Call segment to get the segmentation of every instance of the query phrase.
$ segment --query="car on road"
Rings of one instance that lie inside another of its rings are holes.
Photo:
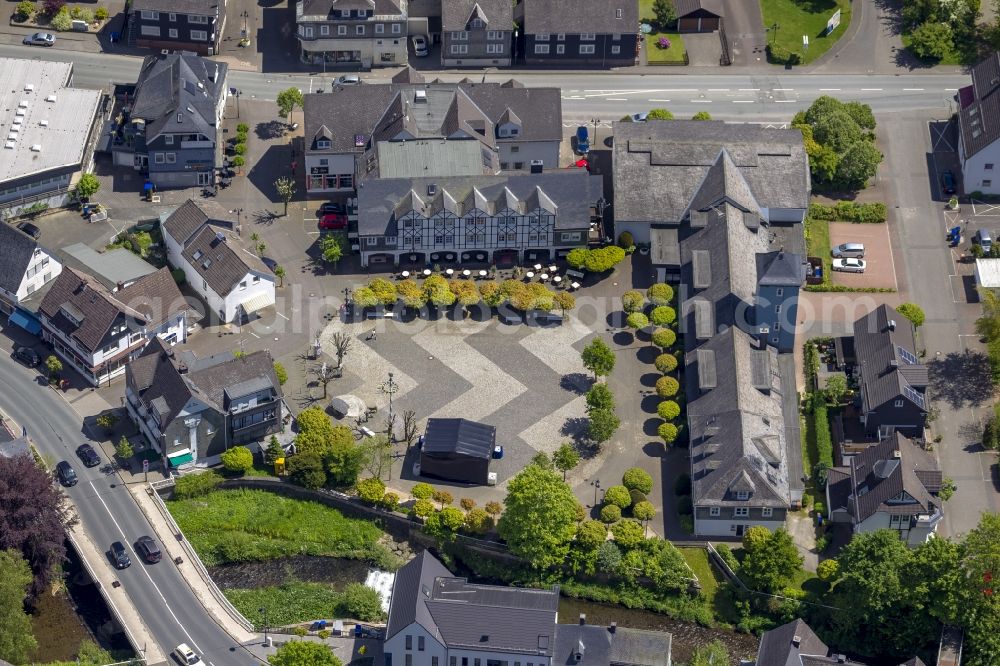
[[[120,541],[116,541],[111,544],[109,553],[114,564],[117,569],[123,569],[128,568],[131,564],[130,558],[124,545]]]
[[[160,561],[162,556],[161,550],[152,537],[144,535],[137,540],[134,545],[135,552],[146,562],[152,564]]]
[[[41,357],[34,349],[24,346],[18,346],[14,352],[14,358],[29,367],[37,367],[41,362]]]
[[[335,79],[335,84],[339,86],[355,86],[361,84],[361,78],[357,75],[352,74],[348,75],[344,75],[340,76]]]
[[[88,468],[97,466],[101,463],[101,459],[93,447],[88,443],[84,443],[76,449],[77,456],[81,459]]]
[[[866,267],[866,263],[863,259],[853,258],[845,258],[841,259],[834,259],[832,263],[832,270],[844,272],[863,273]]]
[[[41,32],[37,32],[27,36],[23,39],[22,43],[26,45],[30,45],[50,47],[53,46],[56,40],[55,36],[50,33]]]
[[[576,129],[577,152],[582,155],[586,155],[589,151],[590,147],[589,136],[589,132],[586,126],[581,126]]]
[[[941,173],[942,188],[945,195],[952,195],[956,193],[956,180],[952,171],[947,170]]]
[[[186,644],[183,643],[176,647],[173,653],[174,658],[181,664],[185,666],[196,666],[203,663],[200,657]]]
[[[319,228],[322,230],[342,230],[347,228],[348,224],[346,215],[342,214],[331,213],[323,215],[319,222]]]
[[[859,243],[844,243],[832,248],[831,253],[832,257],[837,258],[863,258],[865,255],[865,248],[863,244]]]
[[[38,239],[40,235],[40,229],[35,225],[31,223],[27,222],[23,222],[17,225],[17,227],[19,230],[35,239]]]
[[[426,38],[422,35],[414,35],[411,39],[415,56],[420,57],[425,57],[429,55],[429,52]]]
[[[76,485],[78,481],[77,474],[68,461],[60,461],[56,467],[56,473],[62,485],[69,487]]]
[[[631,120],[634,122],[645,122],[649,114],[645,112],[641,112],[639,113],[635,113],[630,115]]]

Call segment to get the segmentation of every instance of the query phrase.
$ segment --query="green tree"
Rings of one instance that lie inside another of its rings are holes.
[[[415,516],[423,518],[427,518],[436,511],[433,504],[429,499],[417,499],[412,506],[412,511]]]
[[[624,259],[626,255],[625,250],[615,245],[612,245],[587,251],[585,267],[587,271],[598,273],[605,272],[610,270]]]
[[[409,308],[418,309],[424,307],[427,302],[426,295],[423,289],[413,280],[408,278],[399,282],[396,287],[397,292],[405,307]]]
[[[644,528],[637,520],[629,519],[625,519],[612,525],[611,531],[615,541],[622,549],[629,550],[638,546],[644,539]]]
[[[0,550],[0,658],[15,664],[27,663],[37,646],[32,630],[30,619],[24,609],[28,588],[32,581],[32,570],[17,550]]]
[[[327,481],[327,477],[322,459],[318,453],[298,453],[288,460],[287,469],[292,482],[307,488],[316,489],[323,487]]]
[[[831,582],[837,579],[839,572],[839,566],[837,560],[833,559],[828,559],[819,563],[817,567],[817,574],[820,579],[824,581]]]
[[[644,494],[650,493],[653,486],[653,480],[650,474],[641,468],[637,467],[633,467],[626,470],[623,475],[622,482],[623,486],[630,491],[636,490]]]
[[[706,111],[699,111],[692,116],[692,120],[701,121],[707,121],[712,120],[710,113]]]
[[[663,349],[670,349],[676,342],[676,334],[672,329],[666,328],[659,328],[654,330],[652,336],[652,341],[654,345]]]
[[[566,312],[573,309],[576,304],[575,296],[567,291],[559,291],[554,294],[553,299],[554,305],[559,308],[562,315],[565,316]]]
[[[620,520],[622,516],[622,512],[620,507],[614,504],[606,504],[602,506],[600,513],[600,517],[603,522],[608,524],[612,524]]]
[[[310,642],[298,640],[291,640],[280,645],[275,654],[268,655],[268,663],[272,666],[342,666],[342,662],[325,643]]]
[[[304,101],[302,91],[296,87],[292,87],[278,93],[276,100],[278,108],[278,113],[281,118],[288,118],[292,113],[296,107],[302,108]]]
[[[601,338],[597,337],[587,344],[581,353],[581,357],[584,367],[594,373],[595,379],[599,377],[610,375],[614,368],[616,359],[614,353],[608,345]]]
[[[269,444],[264,454],[264,461],[266,465],[273,466],[278,459],[285,457],[285,453],[279,442],[278,438],[274,435],[272,435],[269,440]]]
[[[662,400],[657,407],[657,413],[660,418],[666,421],[672,421],[680,415],[680,406],[675,400]]]
[[[296,192],[296,182],[291,178],[282,176],[278,178],[274,183],[277,194],[284,205],[284,215],[287,216],[288,204],[293,198]]]
[[[673,120],[674,116],[670,111],[660,108],[656,108],[649,111],[647,115],[647,121],[658,120]]]
[[[385,617],[381,603],[381,598],[378,591],[359,582],[352,582],[347,585],[339,595],[335,612],[338,617],[350,618],[368,622],[377,622]]]
[[[88,199],[92,196],[97,193],[101,186],[99,181],[93,173],[85,172],[81,176],[74,190],[75,196],[79,199]]]
[[[488,533],[494,527],[494,521],[486,511],[482,508],[472,508],[465,516],[464,521],[465,529],[473,534],[480,535]]]
[[[633,505],[632,510],[632,514],[635,519],[643,522],[644,526],[648,525],[648,521],[652,520],[655,516],[656,512],[654,505],[646,499]]]
[[[450,289],[455,295],[457,303],[464,308],[467,309],[477,305],[482,301],[480,294],[474,282],[468,279],[455,279],[450,284]]]
[[[241,167],[245,165],[245,158],[241,155],[238,154],[231,159],[231,164],[236,167],[238,172]]]
[[[844,188],[857,189],[863,188],[871,178],[876,174],[877,168],[883,157],[882,153],[876,148],[872,142],[867,141],[859,141],[851,146],[840,156],[834,178],[836,183]]]
[[[440,511],[432,514],[428,517],[425,526],[425,532],[430,535],[436,538],[441,542],[448,542],[453,541],[455,535],[465,524],[465,514],[459,509],[455,507],[446,507]]]
[[[320,236],[319,241],[320,251],[323,261],[336,265],[343,256],[346,245],[346,237],[341,233],[327,233]]]
[[[438,503],[443,510],[446,506],[449,506],[453,503],[454,499],[453,495],[445,489],[440,489],[433,492],[432,499]]]
[[[539,451],[531,458],[530,464],[534,465],[546,470],[554,470],[555,468],[551,458],[545,451]]]
[[[282,364],[276,361],[272,365],[275,375],[280,385],[284,385],[288,379],[288,375],[286,370]]]
[[[876,128],[876,123],[874,115],[870,106],[860,102],[853,101],[844,103],[842,107],[862,129],[872,131]]]
[[[497,307],[503,303],[505,298],[499,284],[495,281],[481,283],[479,287],[480,294],[485,304],[490,307]]]
[[[622,306],[624,311],[630,314],[636,312],[640,312],[643,308],[645,304],[645,297],[641,291],[635,290],[631,290],[625,292],[622,296]]]
[[[658,26],[662,31],[673,25],[677,19],[677,15],[672,0],[654,0],[652,8]]]
[[[567,472],[577,466],[580,461],[580,455],[572,444],[568,442],[564,442],[553,454],[552,458],[555,468],[563,473],[563,480],[565,481]]]
[[[50,19],[50,23],[54,29],[61,32],[65,32],[70,30],[72,26],[72,17],[69,8],[64,6],[58,10],[54,16]]]
[[[453,304],[456,300],[456,296],[451,290],[446,279],[439,275],[434,274],[426,278],[423,284],[426,300],[436,307],[447,307]]]
[[[220,457],[223,465],[227,471],[244,474],[252,469],[254,464],[253,455],[247,447],[243,446],[235,446],[223,452]]]
[[[650,314],[649,318],[651,323],[656,327],[668,326],[676,320],[676,311],[672,307],[664,305],[662,306],[655,307]]]
[[[499,502],[495,501],[487,502],[484,508],[489,515],[495,519],[499,517],[503,510],[503,505]]]
[[[604,497],[604,503],[615,505],[622,509],[628,508],[631,504],[631,496],[628,489],[623,485],[610,486],[605,492]]]
[[[355,443],[349,429],[343,426],[337,426],[335,430],[341,428],[348,431],[350,438],[337,437],[324,455],[323,459],[328,477],[327,481],[332,486],[338,488],[348,488],[355,485],[363,466],[365,453],[361,446]]]
[[[378,434],[366,437],[360,443],[362,467],[375,477],[380,478],[388,472],[391,473],[392,453],[392,444],[387,436],[383,434]]]
[[[679,433],[677,426],[671,423],[663,423],[658,426],[657,431],[658,435],[664,442],[667,447],[675,441]]]
[[[596,558],[598,568],[602,571],[614,575],[618,573],[621,567],[622,561],[622,557],[621,552],[617,545],[610,541],[606,541],[598,547]]]
[[[498,524],[499,535],[506,541],[511,552],[528,560],[536,568],[545,569],[559,565],[565,560],[576,531],[576,499],[568,485],[561,480],[556,472],[529,465],[510,481],[505,502],[506,508]]]
[[[669,285],[664,283],[658,283],[649,287],[646,294],[651,303],[655,306],[668,305],[672,302],[674,295],[673,288]]]
[[[596,409],[601,409],[614,410],[615,406],[615,401],[613,393],[605,382],[599,382],[594,384],[586,394],[585,398],[587,411],[590,412]]]
[[[765,592],[775,592],[786,586],[801,569],[803,560],[788,532],[783,528],[771,533],[765,527],[755,526],[748,529],[744,542],[745,555],[740,570],[744,582],[752,589]],[[763,532],[752,536],[750,532]],[[760,539],[763,533],[766,533],[766,538]]]
[[[953,43],[952,29],[947,23],[929,21],[919,26],[911,32],[909,49],[914,55],[923,60],[941,60],[951,51]]]
[[[120,439],[115,448],[116,456],[123,461],[132,458],[134,454],[134,450],[127,437],[123,435]]]
[[[398,297],[395,285],[384,278],[374,278],[369,281],[367,286],[375,296],[377,303],[388,306],[392,305],[397,301]]]
[[[372,290],[368,287],[362,287],[355,290],[354,291],[351,298],[355,305],[364,308],[375,307],[379,302],[378,298]]]
[[[839,405],[846,394],[848,389],[846,377],[842,375],[834,375],[828,377],[824,393],[828,401],[833,405]]]
[[[970,531],[961,545],[960,579],[962,583],[960,590],[963,600],[960,612],[961,622],[965,629],[968,652],[963,652],[963,663],[972,666],[985,666],[995,663],[996,657],[1000,652],[1000,595],[995,587],[1000,567],[1000,513],[983,513],[977,527]]]
[[[679,389],[679,382],[675,378],[668,376],[663,376],[656,381],[655,388],[658,396],[662,398],[671,398],[676,395]]]
[[[637,332],[649,326],[650,322],[646,315],[640,312],[634,312],[629,314],[626,320],[626,325]]]
[[[922,326],[925,320],[925,314],[921,307],[913,303],[906,302],[901,304],[896,308],[897,312],[911,322],[916,329]]]
[[[620,425],[620,420],[612,409],[594,409],[589,412],[588,435],[589,439],[594,443],[601,444],[610,440],[614,435]]]
[[[54,355],[49,355],[45,361],[45,366],[48,372],[50,380],[58,379],[60,374],[63,370],[62,362]]]
[[[430,484],[423,482],[417,482],[411,489],[411,494],[414,499],[430,499],[434,493],[434,488]]]
[[[600,545],[606,541],[607,535],[607,527],[601,522],[592,519],[588,519],[579,524],[576,536],[576,544],[586,550],[596,550]]]
[[[573,269],[581,269],[585,268],[589,252],[588,248],[574,248],[567,253],[566,261]]]
[[[378,478],[370,477],[357,482],[357,492],[360,499],[370,504],[375,504],[381,502],[385,494],[385,484]]]
[[[658,371],[665,374],[669,373],[675,370],[678,364],[677,357],[671,353],[664,353],[657,356],[655,360],[654,364]]]
[[[863,133],[861,129],[849,114],[844,109],[838,109],[822,116],[813,124],[814,139],[821,144],[831,148],[838,153],[842,153],[850,147],[863,139]]]
[[[731,663],[728,649],[724,643],[720,640],[716,639],[706,644],[696,646],[688,666],[718,666]]]

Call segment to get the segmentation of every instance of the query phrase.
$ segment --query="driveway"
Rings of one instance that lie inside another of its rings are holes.
[[[758,0],[722,0],[726,37],[731,47],[733,66],[752,65],[766,62],[765,58],[766,36],[760,6]]]
[[[683,35],[685,45],[689,58],[689,66],[709,66],[718,67],[720,63],[721,53],[720,35],[716,32],[711,33],[687,33]]]
[[[866,253],[864,259],[867,265],[863,274],[834,271],[831,277],[834,284],[852,287],[897,288],[892,252],[888,231],[888,224],[859,224],[834,222],[829,225],[831,247],[850,242],[859,242],[864,244]]]

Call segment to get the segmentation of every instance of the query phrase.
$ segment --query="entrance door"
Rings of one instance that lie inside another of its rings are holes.
[[[211,182],[212,172],[198,172],[197,176],[198,178],[198,186],[206,186],[214,184]]]
[[[740,524],[736,526],[736,536],[741,537],[744,535],[745,525],[741,524]]]

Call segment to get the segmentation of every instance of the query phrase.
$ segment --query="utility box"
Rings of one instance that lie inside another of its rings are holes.
[[[80,32],[88,32],[89,27],[87,21],[81,20],[72,20],[72,30]]]

